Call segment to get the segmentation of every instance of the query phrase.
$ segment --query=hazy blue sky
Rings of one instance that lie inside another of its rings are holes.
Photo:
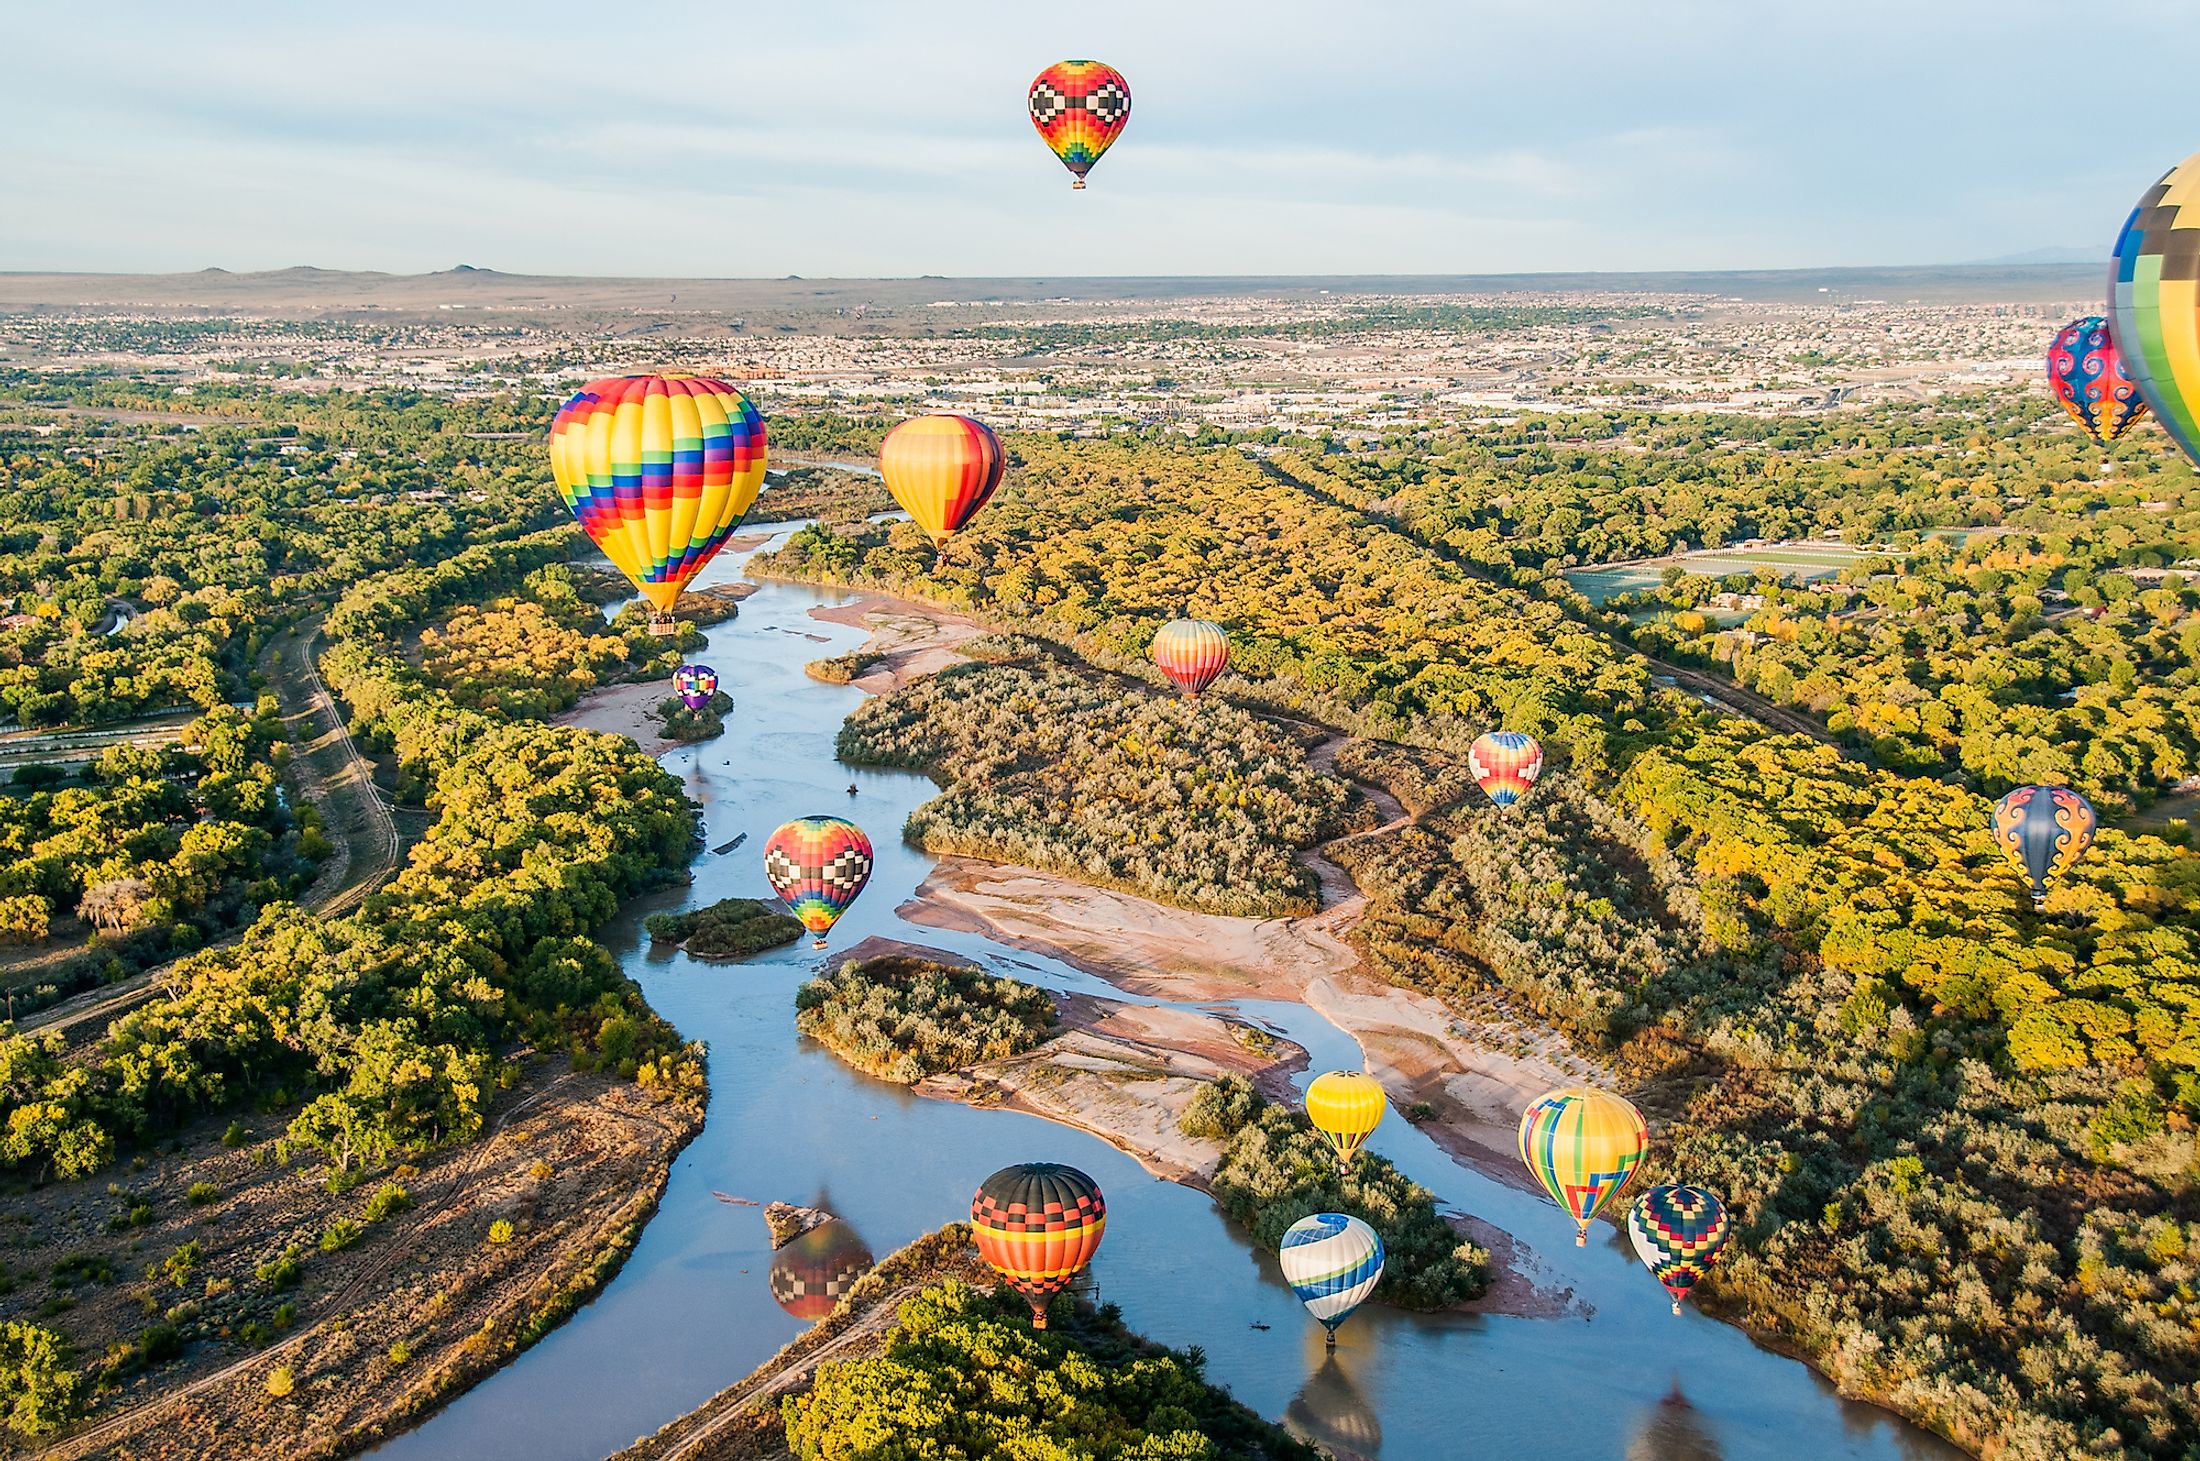
[[[413,272],[464,262],[522,272],[742,276],[1402,272],[1789,266],[1962,261],[2063,244],[2106,248],[2137,194],[2200,141],[2200,2],[2133,0],[2095,9],[2045,0],[1462,0],[1458,3],[1002,0],[966,3],[483,4],[123,3],[6,5],[0,52],[0,269],[156,270],[314,265]],[[1077,195],[1024,116],[1027,82],[1047,61],[1089,54],[1122,68],[1136,92],[1127,134]]]

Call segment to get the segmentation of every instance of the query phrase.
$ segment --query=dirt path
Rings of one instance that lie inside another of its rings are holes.
[[[1356,921],[1364,908],[1365,898],[1351,874],[1327,856],[1332,848],[1395,831],[1412,823],[1414,819],[1386,789],[1369,783],[1351,781],[1376,810],[1379,826],[1339,837],[1297,854],[1300,862],[1316,875],[1320,888],[1320,911],[1307,920],[1311,925],[1337,935]],[[1308,762],[1315,770],[1337,777],[1336,758],[1350,737],[1334,733],[1309,751]]]

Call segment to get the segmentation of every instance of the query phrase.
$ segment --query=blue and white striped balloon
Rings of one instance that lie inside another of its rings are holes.
[[[1310,1313],[1331,1332],[1369,1296],[1383,1275],[1384,1251],[1381,1239],[1369,1225],[1354,1216],[1318,1212],[1295,1223],[1284,1235],[1278,1256],[1284,1277]]]

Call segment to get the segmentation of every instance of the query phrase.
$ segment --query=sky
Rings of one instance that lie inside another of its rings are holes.
[[[469,264],[517,273],[689,277],[1248,275],[1771,268],[1982,261],[2057,246],[2106,249],[2139,193],[2200,143],[2200,3],[2128,0],[2098,14],[2047,0],[1363,0],[1341,3],[780,0],[776,3],[293,3],[114,0],[95,6],[4,1],[0,55],[0,270],[147,272],[316,266],[411,273]],[[1130,126],[1080,194],[1028,124],[1024,96],[1049,61],[1090,55],[1122,69],[1135,92]]]

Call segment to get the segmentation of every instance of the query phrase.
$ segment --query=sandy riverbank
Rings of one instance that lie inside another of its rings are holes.
[[[585,694],[573,708],[550,718],[552,723],[631,737],[645,754],[655,758],[684,743],[665,738],[655,711],[673,695],[668,681],[622,683],[600,687]]]
[[[883,694],[960,660],[955,647],[990,631],[983,626],[959,615],[874,593],[864,593],[848,604],[813,608],[811,616],[822,621],[867,629],[871,636],[856,653],[869,667],[853,683],[871,694]]]

